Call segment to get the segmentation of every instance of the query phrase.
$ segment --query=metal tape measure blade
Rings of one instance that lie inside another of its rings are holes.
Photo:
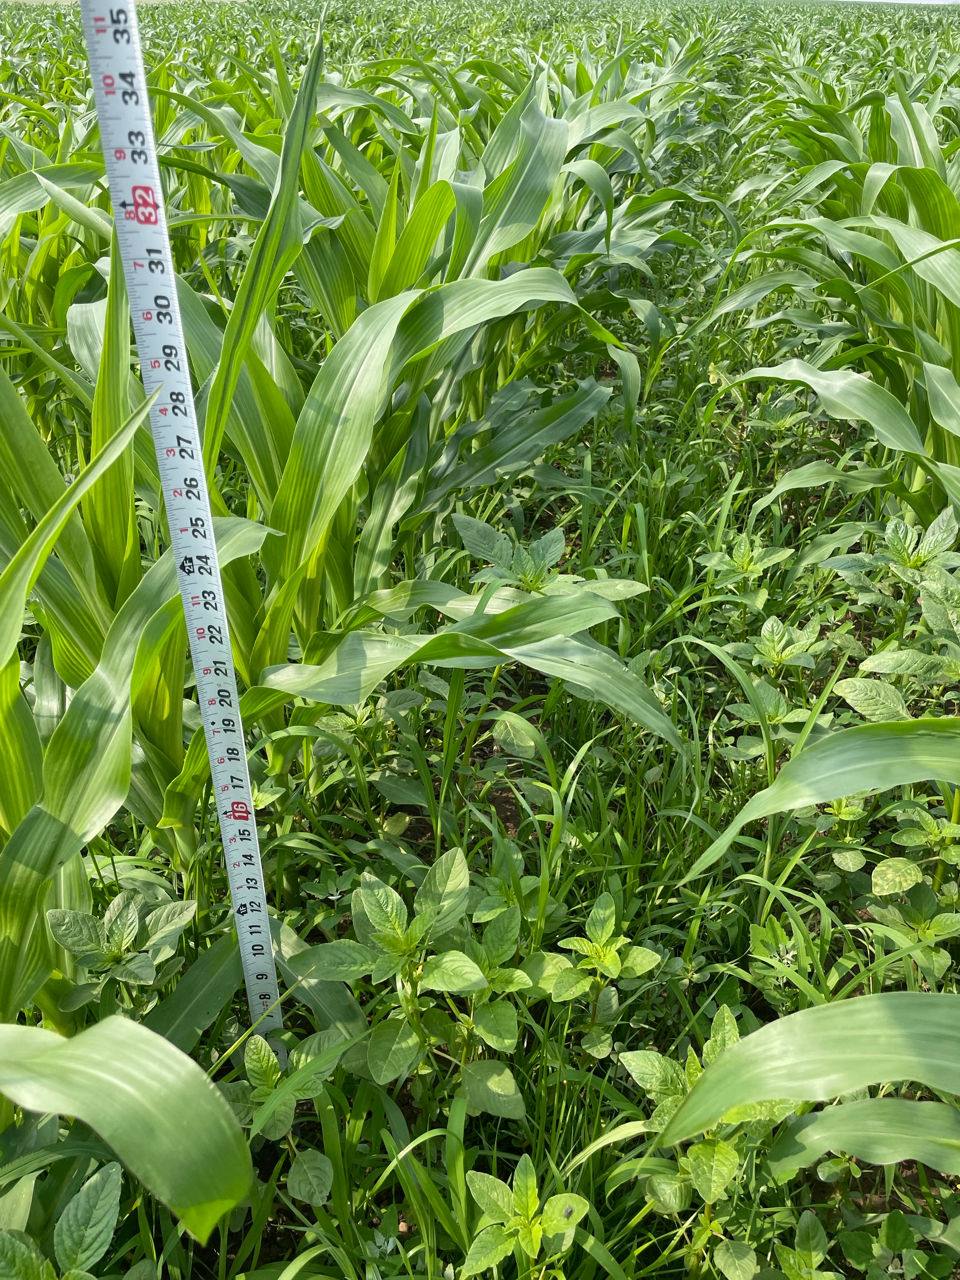
[[[144,387],[148,396],[160,388],[150,419],[193,662],[251,1018],[256,1022],[279,998],[264,883],[225,603],[181,319],[135,11],[131,2],[112,7],[95,0],[81,0],[83,22],[109,186]],[[283,1026],[278,1004],[260,1023],[265,1033]]]

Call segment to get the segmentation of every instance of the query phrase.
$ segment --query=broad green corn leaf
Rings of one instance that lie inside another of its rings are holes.
[[[454,191],[449,181],[439,181],[429,187],[415,204],[399,237],[380,284],[377,298],[391,297],[417,285],[427,266],[437,241],[456,206]]]
[[[882,791],[893,787],[930,780],[942,780],[960,785],[960,720],[954,717],[861,725],[826,735],[784,764],[773,784],[755,795],[740,812],[725,833],[711,844],[683,879],[688,880],[706,871],[727,851],[741,829],[750,822],[778,813],[824,803],[865,791]]]
[[[0,575],[0,662],[6,664],[19,642],[23,607],[45,561],[60,537],[81,498],[122,454],[148,412],[150,402],[136,410],[68,489],[63,490],[45,513],[29,536]]]
[[[0,669],[0,722],[3,726],[3,733],[0,737],[0,827],[5,835],[9,835],[24,817],[38,797],[42,788],[42,746],[34,717],[23,696],[20,686],[20,663],[15,653]]]
[[[820,1160],[827,1151],[850,1155],[861,1160],[882,1164],[916,1161],[954,1177],[960,1176],[960,1114],[954,1106],[938,1102],[918,1102],[892,1097],[866,1099],[829,1107],[790,1122],[781,1130],[771,1148],[768,1159],[775,1177],[783,1178],[800,1168]]]
[[[203,433],[204,461],[208,476],[212,478],[231,402],[246,352],[261,314],[272,299],[284,276],[302,249],[304,232],[298,200],[300,166],[315,105],[316,92],[322,67],[323,45],[319,34],[304,73],[294,110],[285,132],[270,208],[264,220],[242,277],[224,335],[221,356],[207,402]]]
[[[381,287],[387,266],[393,256],[397,241],[397,230],[398,202],[397,197],[401,168],[398,161],[394,166],[393,173],[380,216],[370,260],[367,284],[367,296],[374,300],[381,296]]]
[[[872,428],[878,440],[888,448],[919,455],[924,454],[924,447],[916,426],[905,409],[892,393],[861,374],[848,370],[822,371],[801,360],[790,360],[778,366],[752,369],[742,376],[743,380],[771,379],[804,383],[817,394],[827,412],[833,417],[864,421]]]
[[[141,577],[139,534],[135,513],[133,447],[128,447],[122,454],[117,464],[98,480],[84,501],[83,517],[106,596],[114,608],[119,608]],[[101,355],[91,415],[91,450],[98,452],[129,417],[131,407],[129,390],[130,344],[130,314],[118,244],[114,235],[111,246],[110,273],[104,318]]]
[[[251,1160],[242,1132],[224,1100],[194,1062],[158,1036],[128,1018],[109,1017],[69,1040],[35,1027],[0,1025],[0,1092],[27,1110],[59,1113],[80,1119],[102,1137],[152,1194],[177,1213],[191,1233],[204,1242],[220,1217],[246,1195],[252,1178]]]
[[[680,1142],[716,1125],[724,1115],[745,1104],[776,1100],[815,1101],[829,1099],[880,1082],[912,1081],[960,1095],[960,995],[891,992],[849,999],[810,1008],[774,1021],[724,1050],[716,1060],[703,1071],[659,1137],[663,1146]]]
[[[305,401],[278,493],[269,515],[270,526],[286,535],[277,551],[271,552],[283,577],[288,579],[326,537],[334,514],[362,468],[373,437],[374,424],[394,378],[408,361],[431,354],[451,336],[474,330],[489,320],[550,301],[575,302],[574,295],[559,273],[542,267],[501,281],[454,281],[421,295],[410,290],[368,307],[328,356]]]

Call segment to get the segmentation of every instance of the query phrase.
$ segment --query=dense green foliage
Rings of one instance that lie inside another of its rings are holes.
[[[199,717],[112,221],[78,17],[72,9],[0,6],[0,1278],[202,1280],[498,1276],[502,1279],[948,1277],[960,1270],[960,1010],[955,939],[960,935],[960,552],[960,25],[947,10],[818,5],[556,6],[330,6],[316,102],[297,92],[315,41],[316,9],[300,4],[149,7],[140,13],[184,320],[218,532],[285,1003],[281,1056],[248,1029]]]

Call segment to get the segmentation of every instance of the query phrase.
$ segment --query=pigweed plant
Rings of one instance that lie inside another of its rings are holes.
[[[945,1278],[960,1272],[960,999],[957,992],[960,841],[960,28],[950,10],[826,5],[544,3],[327,6],[323,18],[302,0],[146,7],[140,16],[175,264],[225,584],[284,1004],[283,1053],[248,1026],[204,744],[77,13],[0,5],[0,1275],[5,1280],[435,1280]]]

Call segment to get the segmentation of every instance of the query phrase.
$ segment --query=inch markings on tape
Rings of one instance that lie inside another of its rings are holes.
[[[159,390],[150,418],[188,634],[208,752],[251,1019],[265,1035],[282,1026],[264,882],[222,583],[181,319],[135,9],[131,0],[112,7],[100,0],[81,0],[83,23],[111,199],[144,386],[148,396]]]

